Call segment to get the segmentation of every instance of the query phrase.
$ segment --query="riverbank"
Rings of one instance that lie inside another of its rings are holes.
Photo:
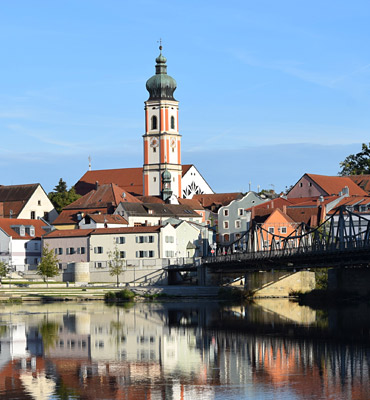
[[[122,286],[118,288],[111,285],[97,286],[99,285],[90,286],[68,286],[64,284],[53,284],[48,287],[45,284],[40,283],[27,286],[6,285],[3,285],[0,289],[0,302],[26,302],[67,301],[103,301],[108,292],[116,293],[123,290]],[[134,287],[125,287],[126,290],[133,292],[136,297],[140,299],[165,297],[169,298],[173,297],[184,298],[218,298],[220,289],[219,287],[189,286],[172,286],[152,287],[148,286],[144,287],[132,286]]]

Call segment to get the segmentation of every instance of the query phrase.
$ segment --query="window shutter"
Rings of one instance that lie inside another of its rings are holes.
[[[116,244],[119,244],[119,240],[120,240],[118,236],[116,239]]]

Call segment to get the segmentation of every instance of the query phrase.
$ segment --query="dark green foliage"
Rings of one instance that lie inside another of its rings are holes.
[[[327,290],[328,288],[328,270],[326,269],[316,269],[315,272],[316,285],[315,288],[321,290]]]
[[[65,181],[61,177],[58,184],[54,189],[54,191],[49,193],[48,196],[50,200],[54,206],[57,212],[60,213],[62,209],[76,200],[82,196],[76,194],[74,187],[72,187],[67,191],[67,185]]]
[[[341,170],[338,174],[344,176],[349,175],[353,175],[370,174],[370,142],[368,145],[364,143],[362,145],[362,151],[356,154],[352,154],[346,157],[344,161],[340,163]]]
[[[105,293],[104,299],[105,297],[105,301],[129,301],[133,300],[136,295],[135,294],[135,293],[127,289],[123,289],[123,290],[115,292],[112,291]]]

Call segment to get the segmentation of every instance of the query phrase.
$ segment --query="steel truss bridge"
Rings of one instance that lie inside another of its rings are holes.
[[[289,270],[297,270],[310,268],[351,267],[367,266],[370,262],[370,220],[359,214],[353,212],[342,206],[318,227],[312,228],[301,222],[289,236],[281,236],[268,231],[258,224],[252,223],[248,231],[243,234],[239,239],[218,250],[215,256],[203,258],[203,266],[216,270],[233,271],[250,271],[274,269]]]

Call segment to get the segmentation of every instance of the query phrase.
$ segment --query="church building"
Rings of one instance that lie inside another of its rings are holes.
[[[145,102],[145,132],[143,136],[144,159],[142,168],[128,168],[104,170],[88,170],[75,185],[76,193],[83,195],[96,188],[97,185],[114,183],[133,195],[140,196],[157,196],[166,201],[175,198],[191,198],[196,194],[213,194],[212,190],[194,165],[181,165],[181,135],[179,131],[179,102],[173,97],[177,86],[175,79],[167,74],[167,60],[162,54],[162,46],[160,46],[160,55],[156,58],[155,73],[146,83],[146,88],[149,93],[149,98]]]

